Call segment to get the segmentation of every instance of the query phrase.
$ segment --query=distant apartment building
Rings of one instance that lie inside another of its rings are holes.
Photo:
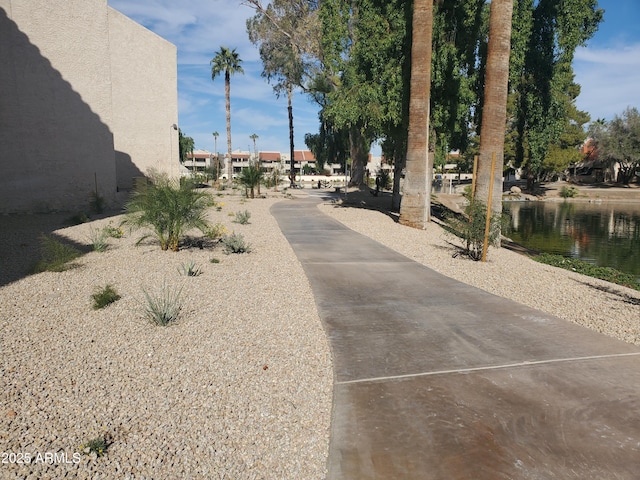
[[[0,164],[0,213],[87,209],[91,196],[97,194],[113,206],[125,198],[121,192],[131,189],[135,178],[145,175],[151,169],[173,176],[178,176],[178,124],[176,47],[107,5],[107,0],[0,0]]]

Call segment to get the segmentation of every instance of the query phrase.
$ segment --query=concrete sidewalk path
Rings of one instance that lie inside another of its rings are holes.
[[[333,413],[328,464],[328,480],[392,479],[485,480],[514,479],[640,479],[640,348],[627,344],[445,277],[353,231],[319,211],[317,198],[304,198],[276,203],[271,210],[304,267],[332,350],[335,376]]]

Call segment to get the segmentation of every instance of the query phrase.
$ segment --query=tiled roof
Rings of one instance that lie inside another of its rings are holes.
[[[307,150],[294,150],[294,160],[297,161],[307,161],[312,162],[316,160],[315,157],[311,151]]]
[[[280,152],[261,152],[263,151],[259,152],[259,157],[261,161],[280,161],[281,157],[281,156]]]

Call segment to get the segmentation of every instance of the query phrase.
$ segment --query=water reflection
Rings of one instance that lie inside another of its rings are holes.
[[[580,258],[602,266],[608,266],[640,276],[640,204],[605,202],[599,203],[557,202],[505,202],[504,211],[511,214],[512,232],[508,235],[516,242],[535,250]]]

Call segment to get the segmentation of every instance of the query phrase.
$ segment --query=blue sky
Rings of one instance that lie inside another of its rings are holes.
[[[178,77],[179,125],[184,134],[194,138],[196,148],[214,151],[213,131],[219,132],[217,151],[226,152],[226,138],[224,81],[221,76],[212,82],[209,62],[221,46],[236,48],[243,63],[245,75],[235,75],[231,80],[231,121],[233,150],[253,150],[252,134],[258,134],[257,150],[289,152],[287,105],[286,97],[276,98],[270,85],[261,77],[262,67],[256,47],[249,42],[245,25],[246,19],[254,15],[254,11],[237,0],[108,0],[108,4],[175,45],[178,51]],[[598,118],[611,119],[629,106],[640,108],[640,29],[636,26],[640,15],[640,0],[600,0],[598,5],[605,10],[604,21],[587,46],[576,51],[574,66],[577,81],[583,88],[576,102],[579,109],[589,112],[594,120]],[[297,94],[293,104],[295,140],[295,149],[305,149],[304,133],[316,133],[318,129],[317,107],[305,95]]]

